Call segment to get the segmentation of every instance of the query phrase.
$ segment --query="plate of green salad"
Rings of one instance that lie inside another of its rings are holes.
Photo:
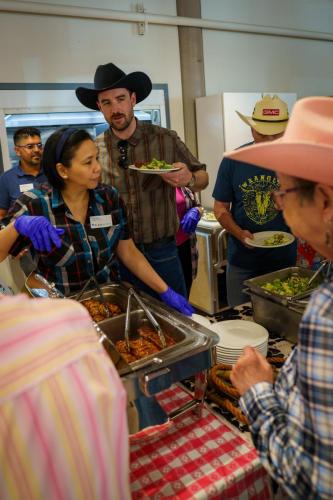
[[[180,167],[173,167],[173,165],[168,163],[163,160],[158,160],[154,158],[149,162],[135,162],[135,164],[128,167],[131,171],[132,170],[143,173],[154,174],[163,174],[180,170]]]
[[[273,248],[282,247],[290,244],[296,239],[292,234],[282,231],[263,231],[261,232],[253,233],[253,239],[249,238],[245,238],[245,243],[251,246],[261,248]]]

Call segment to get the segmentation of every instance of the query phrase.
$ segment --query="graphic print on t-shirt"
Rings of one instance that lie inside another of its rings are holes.
[[[245,212],[248,218],[258,225],[263,225],[272,220],[277,216],[278,212],[274,206],[274,203],[271,196],[271,192],[279,188],[279,182],[277,178],[270,175],[261,174],[252,177],[243,182],[239,187],[243,195],[243,204]]]

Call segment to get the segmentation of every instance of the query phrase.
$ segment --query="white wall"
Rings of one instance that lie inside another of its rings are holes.
[[[145,35],[141,36],[137,34],[137,25],[133,23],[52,17],[21,14],[0,13],[0,36],[2,49],[0,53],[1,82],[38,82],[92,82],[96,67],[107,62],[113,62],[126,72],[140,70],[146,72],[154,83],[167,83],[169,89],[171,126],[183,137],[184,133],[178,32],[176,27],[150,25]],[[91,0],[53,0],[49,2],[38,2],[43,4],[47,3],[128,11],[133,11],[136,3],[125,0],[95,0],[92,4]],[[144,6],[147,11],[164,15],[176,15],[176,0],[144,0]]]
[[[204,30],[203,35],[206,86],[206,95],[224,92],[256,92],[262,89],[272,92],[296,92],[299,97],[311,95],[333,95],[333,66],[332,62],[333,42],[327,42],[259,35]],[[327,0],[202,0],[202,18],[275,27],[333,33],[333,1]]]

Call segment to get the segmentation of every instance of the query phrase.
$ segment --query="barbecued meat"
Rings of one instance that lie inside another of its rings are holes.
[[[126,344],[124,340],[120,340],[116,342],[116,348],[123,357],[127,363],[131,363],[139,359],[141,359],[152,354],[158,353],[162,348],[162,344],[156,331],[151,327],[147,325],[142,325],[137,331],[140,337],[129,341],[130,345],[130,351],[127,350]],[[168,335],[164,334],[166,341],[167,346],[175,345],[176,341]]]
[[[105,308],[104,304],[99,301],[95,299],[88,299],[81,302],[86,307],[90,314],[92,318],[95,322],[100,322],[108,317]],[[107,301],[107,306],[110,312],[110,317],[112,317],[121,314],[122,311],[118,305]]]
[[[151,342],[142,338],[138,338],[140,339],[130,340],[130,352],[128,352],[125,341],[121,340],[116,342],[116,347],[118,351],[121,355],[127,355],[125,356],[131,355],[136,360],[143,358],[151,354],[157,353],[160,349],[155,345]]]
[[[143,338],[148,340],[153,343],[160,349],[163,347],[160,339],[158,334],[154,329],[147,325],[144,325],[138,329],[138,334]],[[166,341],[166,345],[169,346],[173,345],[176,343],[173,338],[164,333],[164,336]]]

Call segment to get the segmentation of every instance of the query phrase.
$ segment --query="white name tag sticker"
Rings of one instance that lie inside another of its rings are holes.
[[[20,187],[20,191],[21,193],[32,190],[33,188],[34,190],[34,186],[33,183],[29,183],[27,184],[23,184],[18,187]]]
[[[92,216],[90,218],[90,224],[91,228],[102,228],[109,227],[113,225],[112,217],[111,214],[106,214],[108,215]]]

